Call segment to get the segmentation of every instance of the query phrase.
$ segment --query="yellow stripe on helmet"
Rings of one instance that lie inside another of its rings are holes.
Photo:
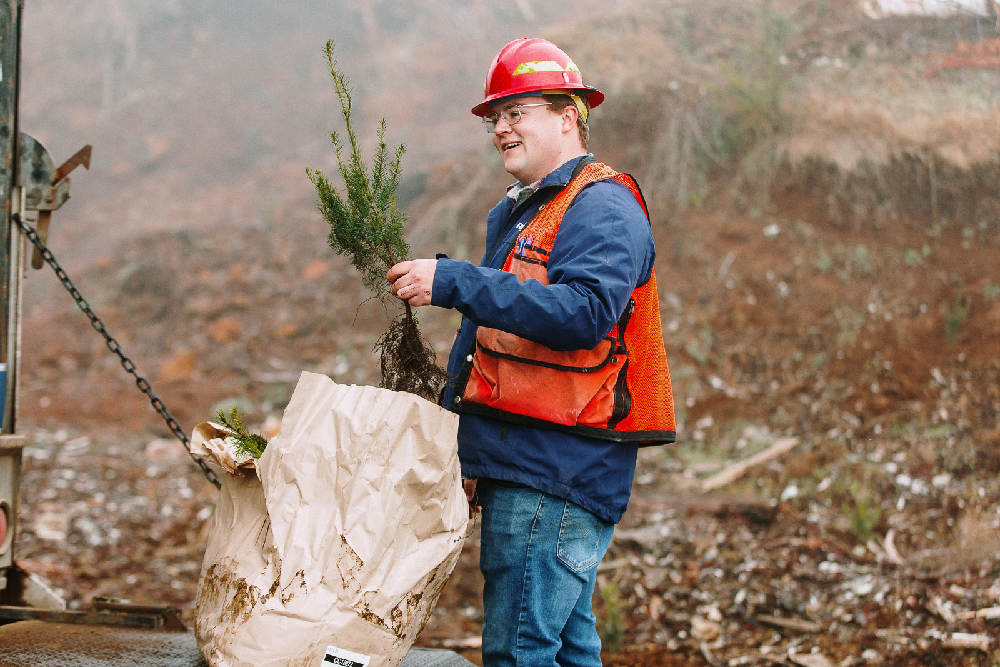
[[[522,63],[512,72],[512,76],[542,72],[565,72],[564,68],[555,61],[532,61]]]

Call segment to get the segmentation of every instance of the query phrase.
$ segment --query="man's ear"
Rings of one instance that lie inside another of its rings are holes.
[[[564,134],[570,132],[576,127],[579,111],[574,104],[565,106],[561,113],[562,124],[561,129]]]

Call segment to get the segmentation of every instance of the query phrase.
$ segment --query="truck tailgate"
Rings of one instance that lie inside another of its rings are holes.
[[[208,667],[197,647],[193,633],[189,631],[165,631],[78,624],[56,623],[37,620],[26,620],[0,626],[0,667]],[[412,648],[400,667],[475,667],[472,663],[452,651],[432,649]]]
[[[0,626],[0,665],[15,667],[114,667],[130,665],[137,667],[207,667],[199,651],[192,632],[160,631],[104,626],[55,623],[33,620],[28,620]]]

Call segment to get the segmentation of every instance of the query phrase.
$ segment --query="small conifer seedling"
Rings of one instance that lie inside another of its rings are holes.
[[[238,460],[248,458],[259,459],[267,446],[268,442],[262,435],[252,433],[247,430],[236,407],[232,407],[228,414],[223,410],[217,410],[216,421],[233,441],[233,453]]]
[[[371,169],[365,164],[351,119],[352,101],[349,79],[338,69],[334,54],[333,40],[327,42],[325,52],[346,127],[348,146],[344,145],[336,130],[330,133],[344,187],[344,196],[319,169],[307,169],[307,174],[315,187],[319,198],[318,209],[330,225],[329,244],[338,254],[346,255],[361,275],[363,283],[383,302],[393,294],[385,274],[393,265],[409,258],[409,247],[403,235],[405,215],[398,207],[397,192],[401,175],[400,163],[406,148],[400,143],[391,159],[385,142],[386,122],[382,118],[377,135],[378,141]],[[383,388],[412,393],[434,401],[447,379],[446,373],[436,364],[434,351],[422,337],[409,304],[404,302],[405,312],[394,319],[374,348],[380,355]]]

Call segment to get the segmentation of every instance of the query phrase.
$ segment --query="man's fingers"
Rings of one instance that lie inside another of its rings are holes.
[[[391,290],[394,295],[414,306],[430,305],[433,280],[436,267],[436,260],[421,259],[423,260],[409,260],[398,263],[389,269],[386,276],[391,285]]]
[[[397,264],[390,268],[386,275],[386,277],[389,282],[394,284],[398,279],[409,271],[411,263],[410,261],[404,261]]]
[[[477,479],[465,479],[463,482],[464,491],[467,499],[472,504],[476,499],[476,495]]]
[[[410,261],[397,263],[387,271],[386,277],[390,284],[392,293],[402,299],[405,288],[409,286],[409,281],[399,282],[409,271]]]

